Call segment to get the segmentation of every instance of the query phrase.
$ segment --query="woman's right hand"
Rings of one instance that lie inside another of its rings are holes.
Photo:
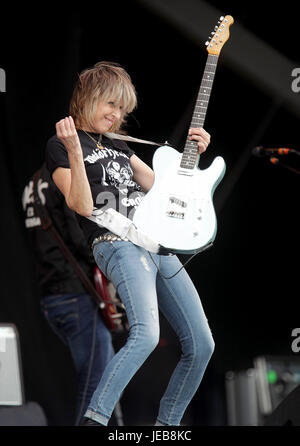
[[[75,125],[72,117],[70,116],[63,119],[56,123],[56,131],[57,137],[61,140],[65,147],[68,152],[74,154],[82,153],[81,145]]]

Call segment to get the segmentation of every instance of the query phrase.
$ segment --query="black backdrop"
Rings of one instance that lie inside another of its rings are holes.
[[[48,328],[39,311],[39,292],[36,285],[34,262],[24,227],[21,200],[24,185],[33,172],[43,162],[45,142],[55,132],[55,122],[68,114],[68,102],[78,72],[100,60],[109,60],[122,63],[131,75],[138,91],[139,105],[128,125],[128,133],[134,136],[161,141],[167,140],[181,149],[190,116],[191,104],[197,92],[206,59],[205,45],[190,40],[180,31],[136,1],[128,1],[90,7],[76,5],[67,10],[56,5],[30,8],[25,6],[3,12],[1,18],[0,66],[6,72],[6,92],[0,92],[0,120],[1,242],[1,278],[0,323],[16,323],[20,336],[26,400],[38,402],[44,410],[50,425],[72,424],[76,389],[75,374],[69,354]],[[298,318],[299,176],[286,169],[273,166],[267,159],[249,157],[235,183],[233,174],[243,152],[257,145],[299,148],[299,122],[296,116],[257,86],[226,65],[226,46],[221,55],[205,126],[212,136],[211,147],[201,158],[202,167],[207,167],[216,155],[224,156],[228,172],[214,195],[218,217],[218,234],[214,247],[193,260],[187,268],[200,293],[216,343],[216,350],[202,384],[185,416],[186,424],[225,424],[224,375],[227,370],[251,367],[253,358],[262,354],[291,355],[291,330],[299,325]],[[158,401],[178,354],[178,345],[166,323],[162,318],[161,343],[126,389],[122,402],[125,424],[133,425],[153,422]],[[299,46],[293,2],[262,12],[258,2],[246,2],[230,7],[230,2],[210,2],[217,7],[289,57],[300,67]],[[154,149],[134,144],[137,154],[150,164]],[[295,168],[297,159],[291,156],[288,162]],[[116,337],[116,347],[121,346],[124,339]],[[235,38],[233,25],[230,39]],[[285,88],[291,88],[289,78]]]

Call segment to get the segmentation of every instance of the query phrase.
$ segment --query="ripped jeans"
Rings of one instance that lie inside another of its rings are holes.
[[[151,253],[151,257],[146,250],[127,241],[108,241],[96,244],[93,251],[95,259],[100,269],[113,283],[125,307],[130,329],[129,335],[125,344],[109,362],[93,395],[85,416],[102,424],[107,425],[115,406],[125,387],[157,345],[160,333],[159,322],[159,308],[175,331],[181,344],[182,354],[161,400],[156,421],[163,425],[179,425],[187,407],[198,388],[214,349],[214,342],[197,292],[187,272],[183,269],[171,279],[165,279],[158,273],[157,266],[163,276],[171,276],[183,266],[175,255],[163,256]]]

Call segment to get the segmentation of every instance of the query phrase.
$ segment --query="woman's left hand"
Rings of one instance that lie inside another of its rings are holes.
[[[189,130],[189,134],[188,136],[190,140],[194,140],[198,141],[198,150],[199,154],[205,152],[210,142],[210,134],[207,132],[202,128],[190,128]]]

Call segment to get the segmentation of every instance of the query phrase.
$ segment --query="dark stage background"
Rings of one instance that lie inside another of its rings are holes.
[[[43,163],[45,142],[55,131],[55,123],[68,114],[68,104],[77,73],[100,60],[116,61],[123,65],[131,75],[138,92],[139,106],[128,122],[128,133],[133,136],[160,141],[167,140],[181,150],[206,60],[205,40],[198,41],[139,0],[69,6],[68,11],[60,6],[24,6],[1,14],[0,66],[6,72],[6,92],[0,92],[0,111],[1,251],[0,323],[16,323],[20,337],[26,400],[38,402],[45,412],[49,425],[67,425],[73,422],[76,384],[74,371],[69,353],[52,333],[40,313],[33,258],[24,227],[21,200],[23,188],[30,176]],[[193,259],[187,268],[199,291],[216,343],[216,349],[202,384],[184,418],[185,424],[212,425],[226,424],[224,378],[226,371],[251,367],[253,359],[259,355],[291,355],[292,329],[299,326],[298,308],[299,260],[299,176],[287,169],[272,165],[267,158],[251,157],[251,149],[257,145],[300,149],[299,110],[291,109],[285,99],[291,92],[291,72],[286,79],[278,96],[230,64],[232,47],[236,48],[238,36],[234,29],[242,26],[289,59],[294,67],[300,67],[298,23],[292,2],[277,4],[270,9],[261,8],[263,2],[225,2],[215,1],[206,3],[216,8],[224,15],[231,14],[235,19],[230,38],[221,52],[205,126],[213,138],[209,149],[201,158],[200,167],[207,167],[216,155],[224,156],[227,166],[226,176],[215,192],[215,201],[218,220],[218,232],[214,247]],[[123,395],[122,405],[125,425],[150,424],[154,422],[158,402],[179,353],[177,341],[162,317],[161,343],[131,382]],[[153,153],[153,147],[133,145],[138,155],[150,165]],[[290,155],[282,161],[297,169],[297,156]],[[205,24],[208,36],[220,16],[216,14],[215,21]],[[121,337],[115,339],[117,348],[125,341]],[[259,60],[251,69],[260,70]],[[274,65],[274,76],[281,67]],[[255,46],[248,58],[255,56]]]

